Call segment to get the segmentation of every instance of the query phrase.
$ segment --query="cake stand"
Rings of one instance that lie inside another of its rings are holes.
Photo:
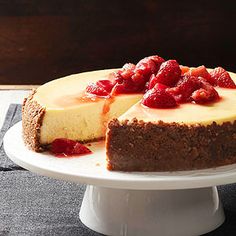
[[[48,153],[36,153],[27,149],[23,144],[22,135],[21,123],[18,123],[7,132],[4,138],[4,147],[7,155],[17,164],[31,171],[42,175],[74,182],[85,183],[88,185],[85,193],[80,212],[81,221],[92,230],[108,235],[132,236],[155,235],[167,236],[200,235],[213,230],[219,226],[224,222],[224,212],[215,186],[225,184],[236,182],[236,165],[231,165],[217,168],[194,171],[164,172],[112,172],[106,170],[105,163],[105,151],[103,143],[93,143],[90,147],[94,154],[79,157],[61,158],[54,157]]]

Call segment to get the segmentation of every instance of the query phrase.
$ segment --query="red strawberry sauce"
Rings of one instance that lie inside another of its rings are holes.
[[[131,63],[127,63],[119,70],[111,75],[108,80],[101,80],[87,86],[86,91],[87,94],[94,95],[101,98],[109,98],[122,94],[144,93],[144,95],[141,102],[144,106],[152,108],[177,108],[180,103],[194,103],[203,105],[220,101],[220,96],[214,87],[220,87],[224,88],[235,89],[236,87],[234,82],[227,71],[221,67],[217,67],[209,73],[204,65],[194,68],[190,68],[186,66],[182,66],[175,60],[165,60],[157,55],[147,57],[139,61],[136,65]],[[109,102],[107,102],[104,110],[105,114],[109,109]]]
[[[63,138],[59,138],[57,139],[56,139],[52,142],[50,150],[55,156],[60,157],[69,157],[83,155],[92,153],[90,149],[89,149],[84,145],[76,141],[68,139]]]

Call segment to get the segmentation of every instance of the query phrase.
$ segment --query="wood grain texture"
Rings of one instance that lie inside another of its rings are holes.
[[[158,0],[136,1],[110,1],[106,0],[100,1],[90,0],[92,1],[71,0],[67,1],[57,0],[35,2],[28,0],[0,1],[0,84],[41,84],[52,79],[73,73],[91,70],[118,67],[128,61],[136,63],[141,58],[148,55],[159,54],[165,58],[176,58],[180,63],[195,66],[204,63],[208,68],[220,65],[231,71],[236,71],[235,62],[236,49],[235,45],[236,39],[235,21],[236,11],[236,2],[232,0],[225,1],[213,0],[183,1]]]

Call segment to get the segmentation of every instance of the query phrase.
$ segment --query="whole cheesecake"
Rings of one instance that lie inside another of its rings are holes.
[[[157,55],[144,58],[135,65],[131,63],[125,64],[122,68],[81,73],[52,81],[41,86],[30,95],[24,102],[22,112],[23,138],[26,145],[34,151],[43,151],[48,149],[57,154],[86,154],[90,151],[85,147],[81,148],[81,144],[106,138],[107,170],[130,171],[166,171],[187,170],[209,168],[236,163],[236,77],[235,73],[229,73],[220,67],[208,71],[204,66],[193,68],[180,66],[176,60],[165,60]]]

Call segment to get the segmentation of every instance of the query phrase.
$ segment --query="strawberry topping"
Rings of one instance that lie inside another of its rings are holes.
[[[199,84],[199,80],[194,76],[185,75],[185,76],[180,79],[177,84],[176,87],[168,88],[167,90],[175,99],[178,103],[190,102],[191,100],[191,96],[193,92],[194,91],[200,87]]]
[[[157,78],[155,75],[156,74],[152,74],[149,81],[148,85],[148,89],[151,89],[158,83]]]
[[[76,155],[88,154],[91,153],[91,150],[90,150],[85,146],[80,143],[79,142],[68,139],[63,138],[59,138],[57,139],[56,139],[52,142],[50,151],[54,154],[59,157],[64,157]]]
[[[205,79],[206,81],[212,85],[214,85],[215,81],[213,80],[211,76],[208,72],[205,66],[204,65],[194,68],[190,69],[188,73],[189,73],[190,76],[201,77]]]
[[[89,84],[86,89],[86,93],[106,98],[108,98],[114,95],[138,93],[145,93],[142,102],[146,106],[154,108],[171,108],[176,106],[181,103],[192,102],[202,104],[211,102],[215,102],[219,100],[219,95],[213,86],[235,89],[236,87],[228,72],[221,67],[217,67],[209,73],[204,65],[194,68],[190,68],[186,66],[180,66],[176,60],[170,60],[166,61],[162,58],[156,55],[153,56],[145,57],[136,64],[127,63],[119,70],[111,75],[108,80],[100,80],[95,83]]]
[[[181,75],[183,75],[189,71],[191,69],[187,66],[180,65],[181,73]]]
[[[146,79],[150,79],[149,78],[151,74],[156,74],[158,71],[161,65],[164,61],[164,59],[156,55],[154,56],[146,57],[138,62],[136,66],[136,72],[138,72],[143,75]]]
[[[169,88],[169,87],[165,85],[160,83],[156,83],[154,87],[154,89],[159,90],[164,90],[168,88]]]
[[[100,80],[96,82],[97,86],[100,86],[98,87],[102,88],[109,93],[110,93],[112,89],[114,86],[114,82],[113,82],[110,80]]]
[[[107,91],[106,90],[103,86],[99,85],[96,83],[90,83],[86,88],[86,93],[91,94],[92,94],[96,95],[100,97],[104,97],[109,96],[109,92]]]
[[[168,86],[172,86],[175,85],[180,78],[181,74],[181,70],[176,60],[169,60],[167,61],[162,63],[159,70],[157,74],[153,80],[152,85],[150,82],[150,88],[152,88],[153,87],[155,83],[161,83]]]
[[[172,108],[177,106],[177,104],[173,96],[168,93],[163,89],[157,89],[153,88],[144,94],[142,101],[142,104],[148,107],[155,108]]]
[[[131,80],[123,80],[121,84],[117,83],[114,87],[112,91],[112,95],[125,94],[129,94],[137,92],[142,92],[144,87],[144,83],[145,85],[144,81],[143,84],[136,84]]]
[[[219,98],[219,96],[217,92],[214,88],[214,87],[210,86],[212,87],[208,87],[208,89],[201,88],[193,92],[192,96],[191,96],[192,98],[196,103],[203,104],[217,101]]]
[[[100,97],[104,97],[109,96],[110,93],[115,84],[112,80],[100,80],[95,83],[90,83],[86,88],[86,93],[91,94],[92,94],[96,95]]]
[[[227,88],[236,88],[236,86],[234,82],[227,71],[221,67],[218,67],[216,68],[210,72],[211,77],[216,85],[220,87]]]

